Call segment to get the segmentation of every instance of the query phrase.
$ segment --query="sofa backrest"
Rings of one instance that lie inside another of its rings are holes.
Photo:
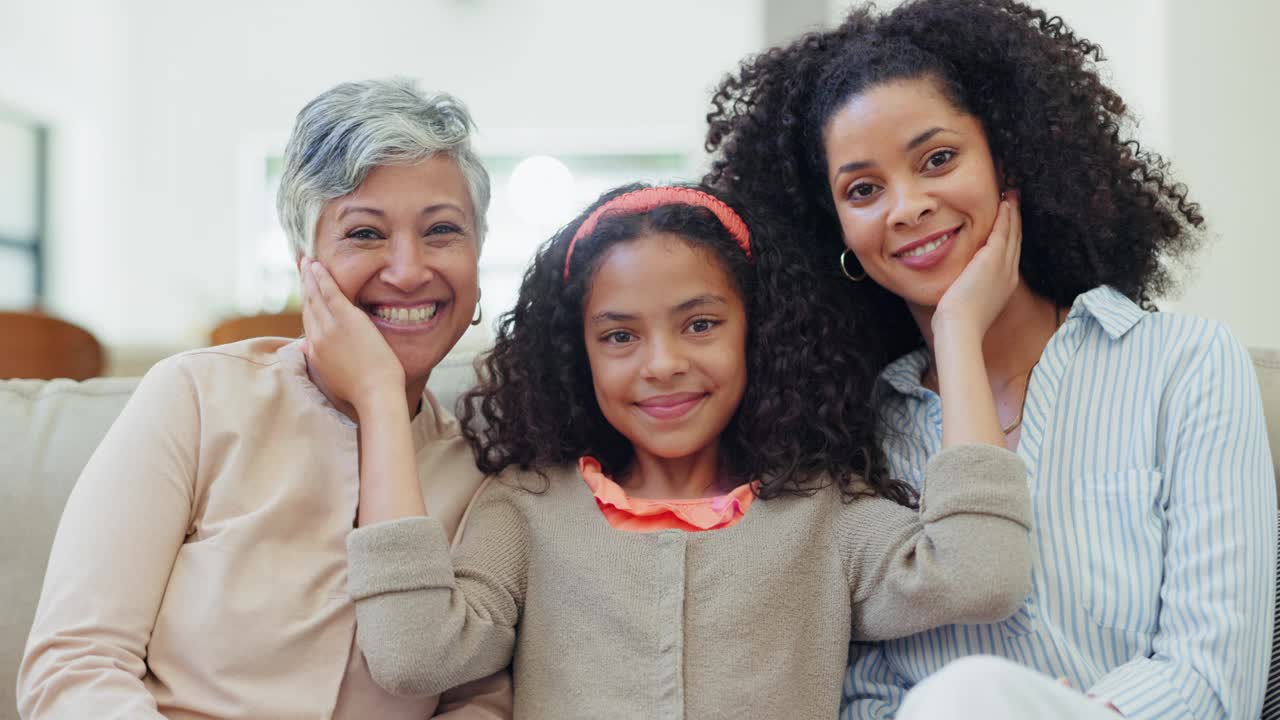
[[[0,720],[17,720],[14,695],[17,668],[35,610],[53,537],[66,499],[80,471],[137,384],[137,378],[103,378],[80,382],[69,381],[0,380]],[[1280,486],[1280,350],[1257,350],[1252,353],[1263,395],[1272,454],[1277,463],[1277,482]],[[429,385],[443,406],[454,408],[461,393],[475,381],[471,354],[450,355],[433,372]]]

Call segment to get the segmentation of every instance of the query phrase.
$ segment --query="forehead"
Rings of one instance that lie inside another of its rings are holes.
[[[830,154],[857,153],[870,157],[887,150],[900,151],[923,130],[940,127],[963,133],[982,133],[977,119],[961,111],[940,91],[935,80],[927,78],[915,78],[876,85],[854,96],[836,109],[824,130],[824,139]]]
[[[451,204],[461,208],[470,218],[474,213],[468,186],[460,167],[447,155],[437,154],[412,164],[402,165],[381,165],[373,167],[362,182],[354,191],[327,204],[326,210],[339,211],[349,205],[376,207],[409,206],[419,208],[442,204]]]
[[[712,251],[694,247],[681,237],[667,233],[656,233],[641,236],[633,240],[620,243],[606,251],[593,276],[584,307],[588,314],[605,311],[614,311],[638,314],[650,311],[663,312],[693,297],[704,294],[720,295],[733,302],[741,302],[732,280]]]

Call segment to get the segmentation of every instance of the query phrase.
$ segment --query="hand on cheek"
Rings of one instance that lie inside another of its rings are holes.
[[[405,370],[381,333],[366,313],[355,306],[344,296],[322,263],[305,257],[301,265],[304,328],[306,337],[303,347],[310,368],[328,391],[357,409],[385,396],[395,397],[404,402]]]
[[[942,297],[935,311],[932,322],[935,333],[945,324],[957,325],[982,337],[1002,310],[1018,284],[1021,243],[1021,223],[1016,193],[1010,192],[1000,204],[996,220],[990,235]]]

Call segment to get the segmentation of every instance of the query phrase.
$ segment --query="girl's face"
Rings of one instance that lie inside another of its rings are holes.
[[[747,318],[744,303],[728,274],[708,251],[696,250],[677,234],[657,233],[619,244],[606,251],[594,275],[584,306],[584,337],[596,399],[607,421],[631,442],[637,453],[665,459],[686,458],[715,445],[742,400],[747,380],[746,359]]]
[[[477,243],[474,214],[468,187],[458,165],[445,155],[437,155],[410,166],[376,166],[354,192],[326,203],[317,222],[315,257],[329,270],[345,297],[368,314],[403,365],[408,383],[425,382],[432,369],[452,349],[469,325],[477,299]]]
[[[996,218],[1001,190],[997,172],[983,129],[977,119],[960,111],[940,93],[934,80],[923,78],[888,82],[871,88],[852,98],[832,116],[824,131],[829,186],[846,243],[871,279],[905,300],[914,311],[931,310],[989,236]]]

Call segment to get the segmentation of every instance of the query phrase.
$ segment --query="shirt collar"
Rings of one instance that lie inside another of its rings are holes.
[[[1110,286],[1102,285],[1078,296],[1072,306],[1067,318],[1090,316],[1098,322],[1112,340],[1121,338],[1145,316],[1146,312],[1130,299]]]

